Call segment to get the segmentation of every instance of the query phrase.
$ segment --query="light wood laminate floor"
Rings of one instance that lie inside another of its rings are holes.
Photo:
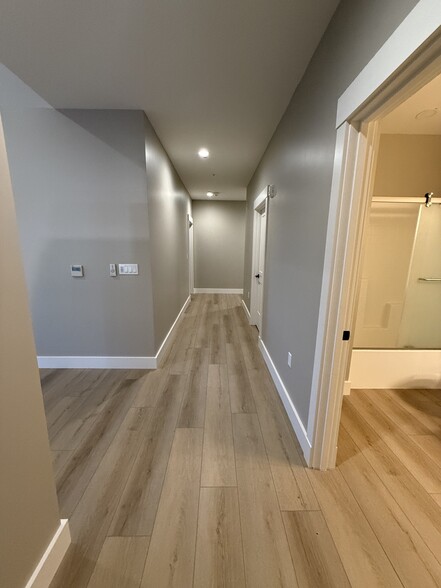
[[[73,542],[50,588],[234,588],[409,587],[441,587],[441,394],[436,391],[355,391],[344,401],[337,469],[329,472],[306,470],[300,450],[258,349],[256,328],[249,326],[237,295],[195,295],[181,322],[162,368],[155,371],[127,370],[42,370],[41,376],[61,514],[69,518]]]

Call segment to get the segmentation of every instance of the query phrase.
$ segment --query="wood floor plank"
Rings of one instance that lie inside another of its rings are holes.
[[[73,452],[71,451],[52,451],[52,463],[55,477],[56,481],[59,475],[60,471],[62,471],[65,466],[70,459]]]
[[[194,348],[193,354],[187,386],[185,391],[178,423],[178,427],[186,428],[199,427],[204,427],[206,402],[208,373],[209,353],[208,348]]]
[[[206,408],[201,481],[201,486],[236,486],[236,474],[232,427],[227,374],[226,366],[216,365],[210,365],[208,369],[207,399]]]
[[[415,435],[410,438],[415,443],[434,461],[437,465],[441,467],[441,440],[438,436],[434,435]]]
[[[54,370],[46,376],[46,378],[41,382],[42,388],[43,398],[45,409],[48,413],[52,409],[54,405],[58,403],[63,396],[70,396],[81,395],[77,393],[76,394],[75,385],[78,376],[85,377],[84,372],[86,370],[75,370],[61,369],[59,370]],[[69,385],[73,382],[73,386]]]
[[[89,484],[69,522],[72,539],[72,543],[52,583],[50,588],[81,588],[87,584],[92,574],[103,544],[123,486],[133,464],[137,452],[142,439],[142,435],[151,416],[151,409],[139,408],[131,408],[127,414],[116,436]]]
[[[234,414],[233,424],[238,483],[238,488],[245,568],[247,586],[255,588],[267,588],[271,586],[293,588],[298,585],[296,579],[281,515],[257,416],[252,414]]]
[[[402,432],[408,435],[419,435],[430,434],[431,431],[408,411],[393,399],[389,390],[366,390],[364,392],[369,399],[374,403],[376,407],[386,414]],[[353,394],[356,395],[358,391],[354,391]]]
[[[194,588],[246,588],[245,580],[241,531],[240,526],[238,497],[236,488],[201,488],[200,495],[198,528],[195,567]]]
[[[130,382],[125,379],[114,392],[109,393],[107,408],[96,415],[90,428],[82,437],[76,448],[72,451],[70,460],[59,470],[56,479],[57,491],[62,517],[69,518],[79,501],[108,448],[115,436],[121,424],[131,405]]]
[[[180,340],[177,340],[174,346],[174,351],[169,363],[163,366],[168,368],[171,374],[185,374],[189,372],[190,367],[192,360],[194,349],[193,347],[187,347],[186,345],[182,344]]]
[[[441,405],[441,389],[425,389],[420,392],[425,396],[431,401]]]
[[[362,417],[349,402],[345,397],[342,414],[342,424],[379,477],[411,521],[436,558],[441,564],[441,518],[437,505],[412,474],[395,455],[378,434]]]
[[[187,313],[185,313],[182,318],[181,323],[179,327],[179,342],[180,346],[189,348],[194,347],[196,337],[197,327],[199,323],[200,316],[191,315]]]
[[[103,379],[100,384],[90,390],[88,395],[75,411],[71,414],[70,418],[54,436],[50,435],[52,449],[57,450],[73,450],[77,448],[88,435],[92,429],[98,415],[104,411],[115,394],[119,395],[122,386],[128,389],[130,382],[123,384],[124,380],[113,380]]]
[[[60,396],[59,401],[51,403],[51,407],[45,409],[48,431],[50,438],[54,438],[59,431],[71,420],[73,414],[77,411],[79,407],[84,401],[81,397],[75,396]]]
[[[441,509],[441,494],[432,494],[431,496],[438,505],[439,505],[440,509]],[[440,517],[441,515],[441,510],[440,511]]]
[[[424,395],[423,391],[405,390],[386,390],[387,394],[392,398],[424,425],[430,432],[441,437],[441,405]]]
[[[397,427],[391,419],[378,409],[370,399],[362,390],[359,390],[348,398],[348,403],[352,404],[362,416],[380,435],[382,439],[402,462],[412,473],[428,493],[436,493],[441,492],[441,468],[420,448],[406,435]]]
[[[222,325],[217,321],[213,323],[211,328],[210,339],[210,364],[226,364],[225,338],[225,334]]]
[[[238,323],[237,330],[238,336],[240,347],[241,347],[245,364],[248,370],[256,369],[260,369],[264,367],[263,359],[256,345],[256,341],[253,337],[249,326],[243,326]]]
[[[383,484],[371,466],[342,426],[339,441],[339,469],[357,500],[364,514],[386,553],[401,581],[406,588],[419,588],[421,585],[434,588],[441,585],[441,566],[389,491]]]
[[[256,409],[250,382],[243,358],[241,349],[238,343],[226,343],[226,355],[228,375],[228,380],[230,395],[231,409],[232,413],[255,413]]]
[[[157,369],[149,371],[139,379],[137,381],[134,385],[134,394],[133,407],[155,407],[166,385],[168,376],[168,369]]]
[[[194,564],[198,509],[203,433],[201,429],[177,429],[175,434],[166,476],[151,541],[141,585],[144,588],[173,588],[191,587],[193,582]]]
[[[225,344],[231,344],[238,343],[238,339],[235,327],[234,317],[230,310],[227,309],[222,316],[222,324],[225,336]]]
[[[150,537],[108,537],[105,541],[87,588],[139,588],[150,541]]]
[[[353,495],[348,487],[339,470],[323,472],[309,469],[308,473],[319,501],[324,516],[350,582],[353,586],[366,588],[377,587],[389,588],[402,586],[400,581]]]
[[[248,371],[264,440],[281,510],[318,510],[319,506],[310,481],[307,476],[304,462],[298,451],[293,437],[293,433],[289,428],[283,414],[279,399],[275,397],[277,393],[265,369]]]
[[[187,375],[168,375],[168,380],[146,432],[146,439],[140,448],[133,467],[124,489],[108,534],[120,536],[139,536],[151,535],[160,497],[183,394],[186,383]]]
[[[322,513],[318,511],[298,511],[296,512],[283,512],[283,518],[296,574],[299,586],[303,588],[350,588],[350,584],[331,536]]]
[[[213,303],[209,294],[205,299],[203,305],[202,309],[204,320],[201,320],[198,326],[194,344],[195,347],[203,347],[210,348],[210,342],[212,327],[215,321],[215,312],[213,308]]]

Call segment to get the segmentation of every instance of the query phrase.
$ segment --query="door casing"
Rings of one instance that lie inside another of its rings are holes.
[[[250,313],[250,324],[258,326],[261,321],[259,317],[259,302],[257,278],[255,277],[259,270],[260,241],[261,239],[261,223],[262,213],[266,214],[266,228],[264,237],[265,241],[265,267],[266,263],[266,241],[268,221],[268,186],[266,186],[254,201],[253,206],[253,236],[252,259]],[[262,308],[264,308],[264,289],[262,292]],[[260,330],[260,336],[262,336],[261,327]],[[264,288],[263,282],[260,287]]]
[[[343,330],[352,330],[357,297],[357,286],[361,258],[363,234],[368,211],[370,189],[378,142],[378,120],[389,112],[441,73],[441,4],[436,0],[421,0],[340,98],[338,103],[336,127],[337,132],[332,185],[314,367],[307,435],[312,447],[308,463],[311,467],[326,469],[335,467],[343,391],[353,344],[342,339]]]

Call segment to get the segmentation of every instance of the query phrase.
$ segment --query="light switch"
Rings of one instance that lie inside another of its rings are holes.
[[[119,264],[118,269],[120,275],[138,275],[138,264]]]
[[[117,275],[117,265],[113,263],[109,264],[109,273],[111,277],[116,277]]]

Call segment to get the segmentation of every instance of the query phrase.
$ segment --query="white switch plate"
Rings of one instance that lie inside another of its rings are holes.
[[[292,355],[289,351],[288,353],[288,366],[291,367],[292,363]]]
[[[71,274],[72,277],[84,277],[84,270],[83,265],[77,264],[75,264],[70,266]]]
[[[120,275],[138,275],[138,264],[119,264],[118,269]]]

